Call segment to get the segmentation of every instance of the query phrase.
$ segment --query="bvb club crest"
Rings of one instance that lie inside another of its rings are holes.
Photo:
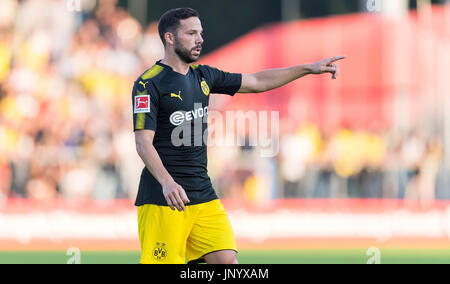
[[[203,92],[206,96],[208,96],[210,92],[209,87],[205,80],[204,79],[201,83],[201,88]]]
[[[166,258],[167,254],[166,245],[165,243],[158,243],[160,242],[156,243],[156,246],[153,251],[153,258],[158,261],[162,261]]]

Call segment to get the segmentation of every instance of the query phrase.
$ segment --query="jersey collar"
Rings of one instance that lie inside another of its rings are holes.
[[[181,73],[174,71],[172,67],[168,65],[162,63],[160,59],[159,61],[156,62],[156,64],[166,68],[170,70],[172,72],[181,76],[186,77],[190,74],[192,67],[193,66],[189,66],[189,70],[187,74],[185,75]]]

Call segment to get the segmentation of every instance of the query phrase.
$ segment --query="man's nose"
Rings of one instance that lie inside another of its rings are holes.
[[[198,35],[196,39],[196,44],[202,44],[203,42],[204,41],[202,36],[200,35]]]

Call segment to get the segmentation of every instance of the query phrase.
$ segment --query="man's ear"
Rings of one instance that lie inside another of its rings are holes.
[[[164,35],[164,38],[167,44],[172,45],[174,45],[175,40],[175,36],[170,32],[166,32]]]

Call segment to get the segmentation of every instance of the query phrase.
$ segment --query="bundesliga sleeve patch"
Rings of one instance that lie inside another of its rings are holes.
[[[135,96],[134,111],[135,115],[137,113],[149,113],[150,111],[150,95],[142,95],[138,96]]]

